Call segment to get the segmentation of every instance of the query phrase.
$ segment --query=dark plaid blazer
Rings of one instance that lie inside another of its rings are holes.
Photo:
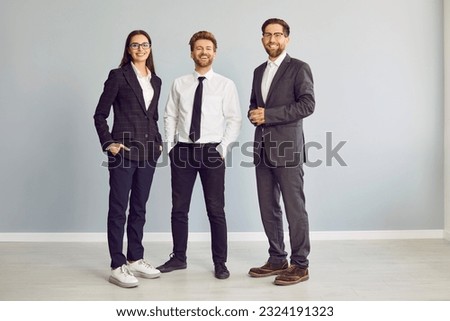
[[[108,78],[104,84],[104,88],[95,111],[94,117],[94,121],[103,151],[112,143],[121,143],[130,149],[130,151],[120,150],[124,157],[133,160],[142,161],[147,160],[156,162],[161,153],[162,147],[162,139],[158,127],[158,103],[160,95],[161,85],[161,79],[153,73],[151,79],[151,84],[154,90],[154,95],[152,100],[148,109],[146,108],[141,87],[131,64],[128,64],[120,68],[116,69],[110,71]],[[114,115],[112,129],[111,131],[108,125],[107,120],[110,114],[112,106]]]

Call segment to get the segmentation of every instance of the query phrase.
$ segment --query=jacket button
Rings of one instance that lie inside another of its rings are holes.
[[[148,138],[148,134],[145,134],[145,138]]]

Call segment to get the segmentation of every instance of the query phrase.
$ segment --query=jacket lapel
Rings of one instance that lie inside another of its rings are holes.
[[[291,59],[289,55],[286,55],[286,56],[279,67],[273,79],[267,96],[266,103],[269,101],[272,94],[278,83],[287,69]]]
[[[152,75],[150,82],[154,92],[153,97],[147,110],[147,113],[150,115],[156,107],[159,98],[160,97],[156,94],[160,92],[158,91],[160,90],[158,82],[157,83],[155,75]]]
[[[147,109],[146,109],[144,100],[141,86],[140,85],[136,75],[131,65],[127,63],[127,65],[123,67],[123,72],[126,80],[129,84],[136,96],[138,100],[140,105],[144,112],[147,112]]]

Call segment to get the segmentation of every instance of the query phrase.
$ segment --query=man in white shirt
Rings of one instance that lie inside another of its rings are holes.
[[[188,215],[192,193],[197,174],[200,175],[211,230],[212,256],[214,264],[215,277],[219,279],[226,279],[230,274],[225,264],[227,259],[227,228],[224,207],[225,203],[224,198],[225,160],[229,145],[237,139],[241,124],[241,114],[238,96],[234,82],[227,78],[214,72],[211,66],[216,55],[217,41],[212,33],[205,31],[201,31],[194,34],[190,40],[191,56],[195,64],[195,72],[178,78],[173,83],[169,96],[164,116],[166,137],[171,161],[172,205],[171,220],[173,243],[173,251],[169,260],[157,268],[163,273],[187,268]]]

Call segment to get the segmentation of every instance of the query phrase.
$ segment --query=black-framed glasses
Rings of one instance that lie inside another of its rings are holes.
[[[267,39],[273,38],[272,37],[272,36],[276,38],[274,39],[279,39],[283,36],[285,36],[284,33],[278,32],[274,33],[263,33],[263,37]]]
[[[129,44],[129,47],[134,50],[138,50],[140,46],[141,47],[144,49],[149,49],[151,45],[149,42],[144,42],[140,44],[138,43],[133,43]]]

